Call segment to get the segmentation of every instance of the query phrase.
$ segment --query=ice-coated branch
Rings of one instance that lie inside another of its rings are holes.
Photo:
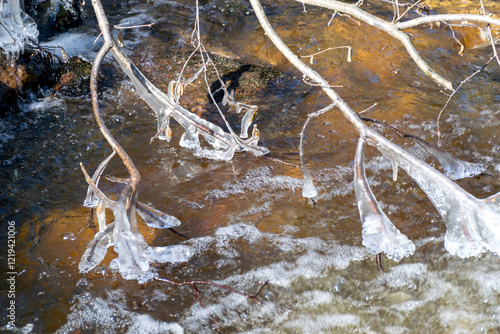
[[[243,120],[241,138],[232,132],[228,133],[218,126],[211,123],[182,107],[178,102],[178,90],[181,83],[177,81],[174,89],[169,89],[168,95],[164,93],[151,83],[123,52],[118,44],[114,42],[109,30],[109,24],[101,5],[98,9],[100,14],[98,18],[103,35],[108,46],[118,64],[131,80],[140,96],[156,113],[159,131],[167,131],[163,134],[159,133],[158,138],[163,139],[170,139],[169,117],[172,117],[186,130],[180,141],[181,146],[192,149],[196,155],[219,160],[231,160],[235,151],[248,151],[257,156],[266,155],[269,151],[265,148],[258,145],[259,137],[252,137],[245,140],[248,136],[246,131],[249,127],[255,113],[254,109],[249,109]],[[200,134],[212,146],[213,150],[202,148],[199,139]],[[105,33],[104,29],[108,29]]]
[[[396,128],[383,121],[362,117],[360,119],[382,125],[394,131],[399,136],[402,138],[407,138],[411,139],[417,143],[438,160],[442,167],[445,175],[452,180],[470,177],[483,173],[487,166],[480,163],[474,163],[461,160],[455,157],[450,153],[414,135],[403,133]],[[394,177],[394,181],[396,181],[397,177]],[[398,173],[395,169],[394,174]]]
[[[415,250],[415,245],[404,235],[397,229],[382,210],[378,202],[372,192],[368,184],[366,177],[364,163],[364,159],[365,139],[359,138],[355,159],[354,180],[354,186],[358,208],[363,227],[362,232],[363,244],[371,254],[376,254],[385,253],[388,258],[398,261],[405,257],[413,254]]]
[[[259,0],[250,0],[257,17],[266,34],[282,54],[305,76],[318,83],[321,87],[343,114],[353,125],[359,133],[361,137],[371,145],[375,146],[387,157],[393,161],[393,166],[400,166],[417,182],[427,195],[445,221],[447,228],[445,239],[445,246],[448,251],[461,257],[478,256],[486,251],[490,251],[500,257],[500,208],[497,203],[497,197],[480,200],[465,191],[446,177],[427,164],[418,159],[400,147],[366,126],[360,118],[330,86],[326,80],[305,64],[290,50],[276,33],[267,19]]]
[[[334,107],[334,103],[324,108],[313,113],[309,114],[303,126],[300,136],[299,152],[300,160],[300,166],[303,176],[303,189],[302,193],[303,197],[312,198],[316,197],[318,193],[316,188],[314,184],[312,176],[306,164],[305,165],[304,157],[303,142],[305,134],[305,130],[308,124],[311,119],[320,115],[328,111]]]
[[[390,145],[386,142],[378,140],[370,136],[369,139],[375,139],[375,145],[385,156],[399,165],[416,181],[429,198],[445,221],[447,228],[445,239],[445,247],[450,253],[463,258],[474,256],[478,257],[486,251],[490,251],[500,257],[500,207],[494,201],[477,199],[454,183],[445,176],[418,159],[409,154],[401,148],[394,144]]]
[[[93,112],[101,132],[113,149],[113,153],[102,162],[94,173],[91,179],[81,163],[89,187],[85,204],[90,207],[96,207],[96,212],[99,224],[99,230],[90,243],[80,261],[79,268],[81,272],[87,273],[98,265],[106,255],[108,247],[113,245],[118,257],[112,261],[118,268],[120,273],[124,279],[137,279],[141,281],[148,281],[156,276],[150,269],[150,262],[184,262],[192,255],[189,246],[178,245],[162,247],[149,247],[138,228],[136,215],[139,213],[149,225],[154,227],[169,228],[180,223],[176,218],[163,213],[145,204],[138,202],[138,184],[140,180],[140,175],[132,160],[110,132],[106,126],[100,112],[98,97],[97,78],[103,58],[115,45],[109,29],[109,24],[104,13],[100,0],[93,0],[92,2],[105,43],[97,54],[92,67],[90,84]],[[124,185],[116,201],[110,200],[98,187],[99,180],[105,168],[116,152],[131,175],[127,178],[118,180]],[[109,208],[113,211],[114,221],[110,224],[106,224],[105,208]]]

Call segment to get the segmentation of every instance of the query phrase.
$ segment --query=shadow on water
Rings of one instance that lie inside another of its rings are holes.
[[[174,123],[172,142],[150,141],[156,127],[154,116],[116,69],[110,72],[100,100],[108,126],[134,160],[141,174],[140,200],[181,219],[179,231],[194,238],[186,242],[167,231],[153,231],[140,222],[140,228],[148,243],[157,246],[183,243],[193,245],[194,255],[188,263],[159,269],[162,276],[177,280],[204,279],[252,293],[258,290],[259,282],[270,281],[260,296],[265,305],[258,305],[240,296],[201,286],[202,309],[192,291],[153,281],[143,286],[124,280],[108,266],[116,255],[111,248],[101,265],[85,277],[78,273],[78,261],[97,229],[83,204],[86,187],[79,165],[80,161],[92,172],[111,151],[94,124],[89,97],[68,97],[55,93],[42,100],[24,104],[19,112],[10,112],[0,120],[0,173],[4,182],[0,191],[2,230],[9,221],[16,221],[16,324],[35,333],[208,333],[212,332],[315,333],[498,332],[500,325],[498,258],[488,254],[479,259],[460,259],[447,254],[443,246],[444,223],[417,184],[401,172],[397,182],[392,181],[391,163],[372,150],[367,150],[367,176],[379,201],[398,228],[417,244],[416,254],[398,263],[385,259],[386,273],[378,274],[374,257],[361,246],[361,228],[352,185],[356,133],[335,109],[310,122],[305,141],[305,157],[320,193],[315,205],[300,196],[302,184],[298,158],[299,133],[308,114],[330,103],[318,88],[305,84],[286,62],[275,54],[248,8],[236,1],[207,1],[202,10],[205,45],[219,61],[223,78],[229,81],[237,99],[260,106],[256,119],[263,143],[271,152],[269,156],[256,158],[241,152],[229,163],[199,159],[177,145],[183,130]],[[353,45],[353,63],[347,63],[345,55],[334,51],[314,58],[312,66],[329,80],[344,86],[337,90],[357,112],[376,104],[368,117],[382,119],[404,131],[436,143],[436,117],[447,97],[414,67],[399,44],[387,36],[342,17],[328,28],[329,12],[293,4],[268,7],[272,22],[291,47],[305,55],[336,45]],[[481,198],[498,192],[499,131],[498,90],[498,70],[493,68],[474,78],[448,107],[441,122],[444,148],[463,159],[490,164],[489,175],[461,181],[459,185]],[[145,31],[125,33],[125,44],[132,59],[162,90],[176,76],[188,54],[194,10],[191,3],[158,2],[154,4],[131,2],[108,7],[111,20],[156,21],[152,35]],[[433,40],[436,30],[423,29],[412,32],[418,47],[439,73],[448,73],[453,81],[459,81],[487,61],[490,49],[473,49],[458,57],[453,43]],[[196,83],[181,101],[188,109],[210,119],[217,117],[201,83]],[[433,165],[434,161],[418,146],[387,135]],[[125,178],[126,169],[114,158],[105,172]],[[119,192],[121,186],[102,179],[101,188],[112,197]],[[6,317],[6,275],[1,276],[2,322]],[[241,116],[228,111],[228,120],[236,125]],[[269,64],[280,70],[266,77]],[[95,26],[84,33],[96,36]],[[6,243],[6,234],[1,232],[0,241]],[[441,53],[433,52],[439,42]],[[210,89],[217,90],[215,79]]]

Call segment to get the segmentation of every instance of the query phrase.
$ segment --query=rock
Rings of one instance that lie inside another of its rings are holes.
[[[4,112],[16,106],[18,98],[25,100],[31,92],[37,94],[43,89],[50,88],[58,81],[60,64],[59,59],[49,52],[26,48],[24,52],[20,54],[16,60],[10,60],[2,53],[0,57],[0,108]]]

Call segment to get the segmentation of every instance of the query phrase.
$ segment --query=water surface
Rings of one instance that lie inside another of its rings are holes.
[[[108,126],[131,157],[141,173],[140,200],[181,219],[180,232],[193,237],[187,242],[167,231],[152,230],[141,224],[141,231],[151,245],[189,244],[196,252],[188,263],[158,269],[161,276],[180,281],[205,279],[253,294],[263,282],[270,281],[259,296],[264,306],[222,290],[199,285],[202,308],[192,290],[155,282],[142,285],[124,280],[108,266],[116,255],[111,249],[102,264],[86,277],[78,272],[78,261],[96,231],[88,210],[82,206],[87,187],[79,166],[80,161],[91,171],[110,153],[110,148],[96,128],[89,97],[66,97],[56,92],[39,101],[23,104],[20,112],[10,113],[0,121],[1,169],[4,185],[1,191],[2,228],[6,231],[6,221],[17,222],[16,324],[35,333],[184,333],[239,332],[260,333],[467,333],[494,333],[500,331],[500,261],[489,253],[478,259],[462,259],[449,255],[443,247],[444,223],[426,196],[403,171],[394,183],[390,163],[372,149],[367,150],[367,173],[372,189],[395,225],[416,244],[416,254],[397,263],[384,258],[385,273],[378,273],[374,257],[361,246],[361,226],[353,189],[353,159],[358,135],[335,109],[310,122],[305,141],[306,159],[320,193],[315,203],[302,197],[298,151],[299,135],[307,114],[330,104],[319,88],[307,85],[266,39],[250,9],[236,1],[205,1],[201,10],[203,40],[209,52],[255,66],[274,66],[281,73],[254,87],[238,87],[234,95],[260,107],[255,121],[261,132],[262,143],[272,152],[265,158],[238,152],[230,163],[199,159],[178,144],[183,129],[174,124],[172,142],[150,141],[156,128],[154,116],[115,67],[108,65],[103,80],[101,103]],[[436,118],[448,97],[415,67],[401,45],[385,34],[341,16],[328,26],[331,12],[288,3],[266,6],[272,24],[291,49],[304,56],[330,47],[348,45],[354,49],[352,62],[347,62],[345,50],[332,50],[315,57],[311,66],[333,84],[343,86],[336,90],[356,112],[377,104],[366,116],[386,121],[403,131],[437,143]],[[457,182],[480,199],[500,191],[498,66],[492,65],[475,77],[454,98],[441,118],[442,146],[460,159],[489,164],[488,174]],[[187,50],[195,13],[194,2],[129,2],[106,6],[111,23],[143,24],[153,22],[155,26],[125,33],[125,45],[131,59],[161,88],[177,75]],[[485,64],[491,55],[490,47],[469,48],[461,57],[448,28],[423,28],[410,31],[417,47],[436,71],[456,84]],[[92,45],[97,32],[90,10],[86,25],[47,42],[66,43],[69,50],[91,60],[100,45]],[[183,102],[187,108],[217,122],[214,109],[205,95],[186,92]],[[387,136],[439,169],[438,164],[417,145],[385,132]],[[122,178],[127,174],[118,159],[113,159],[105,172]],[[390,6],[372,1],[371,12],[390,19]],[[121,188],[103,179],[101,188],[113,198]],[[85,46],[81,48],[69,43],[77,37]],[[237,125],[238,116],[229,113],[229,119]],[[2,306],[7,289],[2,282]]]

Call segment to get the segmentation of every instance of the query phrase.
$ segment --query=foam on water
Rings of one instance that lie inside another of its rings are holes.
[[[261,192],[265,193],[271,191],[287,189],[294,190],[302,188],[302,179],[280,175],[272,176],[272,168],[266,166],[257,168],[247,173],[247,174],[243,179],[233,182],[224,183],[222,190],[212,190],[206,193],[206,199],[210,200],[217,199],[226,198],[230,196],[245,193],[249,191],[254,192]]]
[[[66,324],[59,329],[56,333],[65,333],[72,332],[76,329],[105,333],[116,333],[119,331],[123,333],[152,333],[165,333],[180,334],[184,333],[183,327],[176,323],[169,323],[156,320],[149,315],[145,314],[141,314],[130,310],[127,304],[126,296],[121,290],[112,290],[107,292],[106,297],[104,298],[92,296],[89,292],[84,293],[76,297]]]

